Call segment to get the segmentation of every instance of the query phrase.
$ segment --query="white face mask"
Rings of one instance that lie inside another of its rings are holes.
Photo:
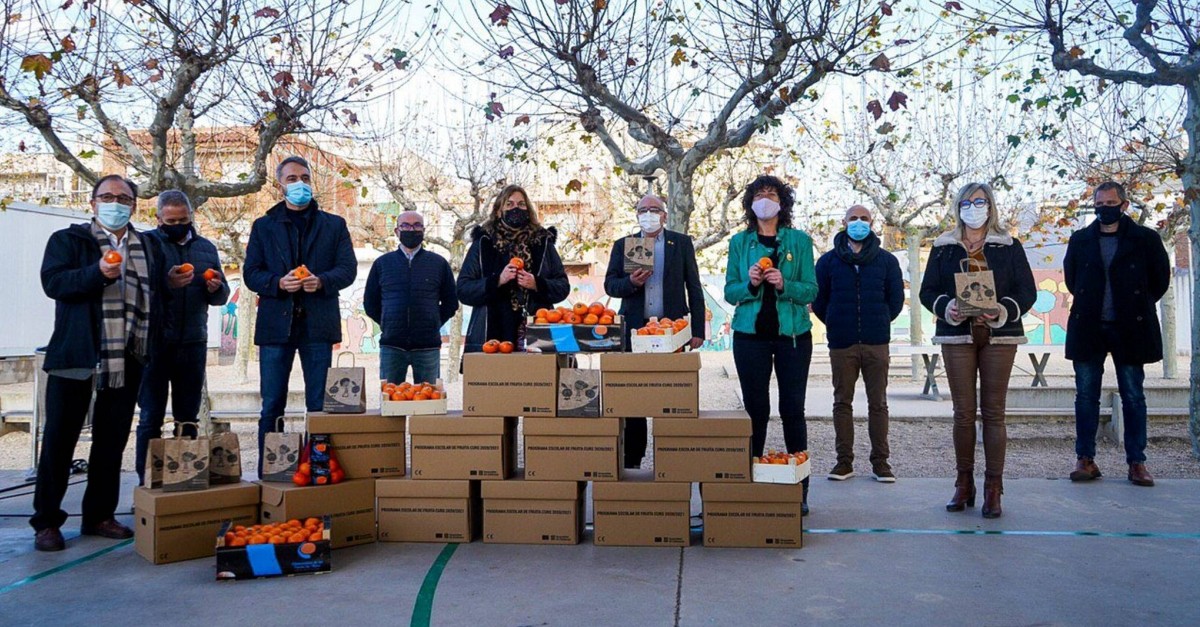
[[[960,217],[964,224],[973,229],[981,228],[988,221],[988,209],[985,207],[977,207],[971,206],[971,207],[960,210]]]
[[[638,214],[638,223],[644,233],[656,233],[661,227],[662,222],[659,214],[652,212]]]
[[[779,203],[772,199],[764,197],[754,200],[751,207],[757,218],[761,220],[768,220],[775,217],[779,213],[780,209]]]

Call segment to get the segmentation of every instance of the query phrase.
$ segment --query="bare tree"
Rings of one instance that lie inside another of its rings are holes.
[[[357,107],[396,88],[407,75],[416,41],[400,47],[387,41],[393,32],[412,32],[398,27],[408,16],[407,2],[388,0],[368,4],[309,0],[285,0],[266,7],[250,0],[217,0],[213,3],[164,2],[159,0],[117,3],[34,0],[1,0],[5,18],[0,25],[0,107],[12,112],[5,122],[37,133],[57,158],[90,184],[101,175],[69,148],[72,135],[100,135],[113,141],[121,162],[140,184],[139,195],[146,199],[169,187],[183,190],[200,205],[208,198],[236,197],[260,190],[269,180],[268,157],[281,137],[322,129],[349,128],[357,124]],[[197,165],[196,125],[253,127],[256,145],[245,173],[235,180],[211,180]]]
[[[798,101],[814,97],[813,90],[831,74],[854,74],[888,67],[888,59],[877,51],[868,55],[864,46],[878,35],[881,19],[893,12],[888,4],[864,0],[727,0],[643,2],[639,0],[580,2],[545,2],[536,0],[471,3],[475,10],[458,18],[470,37],[492,55],[481,65],[481,75],[498,87],[488,107],[491,117],[503,113],[502,97],[521,97],[541,108],[577,117],[585,131],[597,135],[623,173],[642,176],[665,172],[669,205],[668,228],[688,232],[695,206],[695,178],[700,166],[723,150],[744,146],[757,134],[779,125],[779,117]],[[623,126],[644,156],[627,151],[616,132]]]

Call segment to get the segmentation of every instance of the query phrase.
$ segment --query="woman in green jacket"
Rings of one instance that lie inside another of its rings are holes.
[[[817,292],[812,239],[805,233],[792,227],[794,196],[792,188],[776,177],[764,175],[754,180],[746,189],[742,202],[745,214],[746,229],[731,238],[725,289],[725,300],[736,307],[732,325],[734,359],[741,385],[743,403],[752,420],[754,456],[761,456],[764,451],[770,408],[769,384],[773,368],[778,382],[780,414],[787,453],[807,451],[807,431],[804,413],[807,380],[812,353],[811,323],[807,305],[815,300]],[[803,513],[807,513],[808,480],[805,480]]]

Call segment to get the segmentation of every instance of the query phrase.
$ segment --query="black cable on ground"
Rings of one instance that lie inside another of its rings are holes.
[[[34,495],[34,491],[31,490],[30,492],[0,496],[0,500],[30,496]],[[68,482],[67,487],[88,482],[85,476],[84,478],[74,481]],[[32,486],[17,486],[20,487],[32,488]]]

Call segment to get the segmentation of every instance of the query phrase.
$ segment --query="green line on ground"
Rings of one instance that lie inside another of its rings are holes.
[[[0,588],[0,595],[6,594],[39,580],[70,569],[134,543],[132,538],[113,545],[76,559],[22,579]]]
[[[450,559],[459,545],[451,543],[445,546],[427,572],[417,597],[414,607],[410,623],[413,627],[428,627],[431,623],[431,616],[434,597],[441,575]]]
[[[805,534],[895,534],[918,535],[958,535],[1003,536],[1066,537],[1138,538],[1143,539],[1167,539],[1200,540],[1200,533],[1140,532],[1062,531],[1040,530],[982,530],[960,529],[900,529],[878,528],[834,528],[822,529],[804,529]]]

